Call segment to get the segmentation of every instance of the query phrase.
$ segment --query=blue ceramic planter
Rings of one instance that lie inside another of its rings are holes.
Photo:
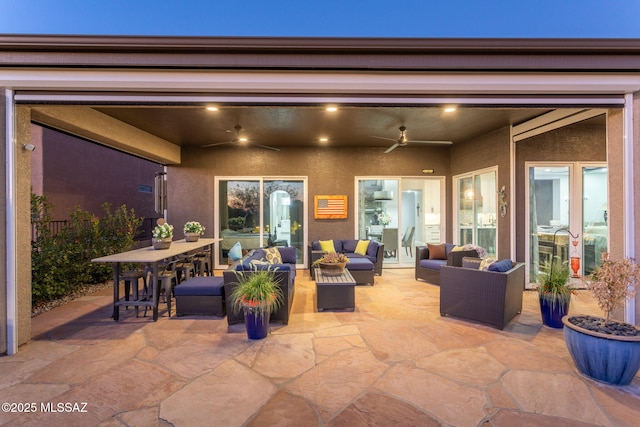
[[[244,313],[244,317],[247,334],[249,339],[263,339],[267,337],[269,329],[269,316],[268,312],[264,317],[255,311],[257,310],[247,306],[243,306]]]
[[[546,297],[540,296],[540,307],[542,320],[544,325],[553,328],[563,328],[562,318],[568,314],[570,299],[564,302],[556,301],[558,302],[553,302],[550,298]]]
[[[594,380],[613,385],[629,385],[640,368],[640,337],[629,337],[609,335],[591,331],[577,326],[568,321],[569,316],[565,316],[562,320],[564,325],[564,335],[566,344],[570,354],[578,370],[584,375]]]

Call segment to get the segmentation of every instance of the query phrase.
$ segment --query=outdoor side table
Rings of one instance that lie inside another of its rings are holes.
[[[318,311],[337,309],[343,309],[353,311],[355,310],[355,289],[356,281],[348,270],[345,269],[340,275],[327,275],[323,274],[320,268],[315,268],[316,294],[316,302]]]

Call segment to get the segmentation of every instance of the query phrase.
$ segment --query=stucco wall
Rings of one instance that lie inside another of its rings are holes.
[[[449,147],[402,147],[389,154],[383,154],[384,149],[358,148],[284,148],[279,153],[257,148],[233,148],[183,149],[182,154],[182,165],[168,168],[168,182],[169,222],[180,228],[188,220],[197,219],[206,226],[206,236],[213,236],[214,204],[214,176],[287,176],[308,177],[308,193],[309,213],[308,236],[310,240],[322,238],[353,238],[355,224],[354,211],[354,177],[359,176],[424,176],[421,169],[434,169],[434,174],[428,176],[445,176],[449,174]],[[312,197],[321,194],[348,194],[348,220],[313,220]]]
[[[112,210],[125,203],[129,209],[133,208],[138,216],[153,218],[157,216],[154,211],[154,193],[145,193],[138,190],[138,185],[146,185],[153,189],[155,173],[163,170],[162,165],[130,155],[57,131],[32,125],[35,130],[41,132],[42,139],[34,144],[39,148],[34,152],[32,178],[35,182],[40,172],[42,193],[36,194],[45,194],[54,207],[52,214],[53,220],[64,220],[68,218],[68,211],[78,206],[100,217],[104,212],[102,205],[106,202],[112,203]],[[41,162],[41,172],[36,169]]]
[[[606,129],[602,119],[582,122],[520,141],[516,143],[516,197],[515,204],[518,214],[516,220],[516,236],[526,236],[526,225],[525,186],[529,184],[525,169],[525,161],[579,161],[583,162],[592,161],[602,162],[606,161]],[[526,238],[516,238],[516,259],[525,260]]]
[[[453,176],[497,166],[498,170],[497,177],[497,185],[500,189],[504,184],[506,193],[510,194],[510,158],[509,154],[510,134],[509,128],[505,127],[454,146],[451,150],[451,175]],[[510,215],[501,218],[498,214],[497,223],[498,251],[497,258],[510,258]],[[453,206],[452,191],[448,191],[448,223],[452,225]],[[453,180],[449,178],[447,187],[453,189]],[[449,227],[448,234],[449,239],[453,238],[450,233],[453,227]]]

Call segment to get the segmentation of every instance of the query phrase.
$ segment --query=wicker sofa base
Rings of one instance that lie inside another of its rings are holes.
[[[478,270],[467,268],[444,266],[440,269],[440,311],[442,316],[452,316],[485,324],[502,329],[518,314],[522,311],[522,305],[525,280],[525,267],[524,263],[518,263],[510,270],[504,273]]]

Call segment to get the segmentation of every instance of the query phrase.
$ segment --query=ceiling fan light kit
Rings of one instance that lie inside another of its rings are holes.
[[[231,140],[218,143],[203,145],[202,148],[205,148],[228,144],[245,145],[250,144],[249,139],[245,137],[241,137],[240,134],[242,128],[239,124],[234,127],[236,133],[236,137]],[[280,149],[275,147],[268,146],[257,144],[251,144],[251,145],[262,148],[274,151],[280,151]]]

